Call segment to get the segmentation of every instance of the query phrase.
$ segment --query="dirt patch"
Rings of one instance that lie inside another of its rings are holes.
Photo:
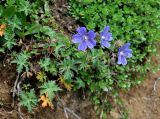
[[[54,19],[57,25],[58,25],[57,28],[58,32],[62,30],[65,31],[66,34],[70,36],[72,35],[70,34],[73,34],[77,28],[79,26],[77,22],[74,18],[70,16],[68,12],[69,12],[68,9],[69,6],[67,0],[55,0],[53,4],[53,5],[50,6],[52,13],[52,14],[54,17]]]
[[[63,102],[64,102],[64,106],[70,109],[71,110],[80,117],[82,118],[80,119],[98,119],[98,117],[96,117],[95,112],[94,112],[92,104],[87,100],[84,100],[78,97],[77,93],[69,92],[70,93],[65,93],[65,95],[63,95],[60,97]],[[54,110],[47,109],[41,109],[39,113],[37,114],[35,119],[37,118],[40,119],[66,119],[66,117],[63,109],[58,107]],[[71,113],[67,113],[69,118],[70,119],[76,119]]]
[[[14,67],[10,65],[4,66],[3,67],[2,62],[0,62],[0,115],[1,119],[17,119],[17,114],[16,110],[13,109],[11,105],[12,105],[12,99],[10,91],[11,93],[11,90],[13,83],[14,79],[15,81],[16,75],[15,69]]]
[[[130,90],[127,94],[121,94],[121,96],[124,102],[125,106],[128,111],[130,119],[160,119],[160,85],[160,80],[157,80],[158,77],[160,77],[160,70],[156,75],[152,75],[150,74],[147,79],[143,82],[143,84]]]

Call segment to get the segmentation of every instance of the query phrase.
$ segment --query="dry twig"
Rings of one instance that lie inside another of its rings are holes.
[[[19,96],[21,89],[21,87],[20,86],[23,80],[18,81],[20,76],[20,74],[18,74],[15,82],[14,83],[13,89],[12,92],[13,93],[12,96],[13,99],[12,106],[14,106],[15,100],[14,99],[16,94]],[[22,105],[18,104],[18,114],[20,118],[20,119],[24,119],[22,115],[21,108],[21,106]]]
[[[153,90],[155,93],[156,91],[156,89],[157,81],[160,80],[160,77],[159,77],[154,81]]]
[[[17,94],[19,97],[21,89],[20,85],[22,84],[23,80],[20,80],[17,85]]]
[[[15,82],[14,83],[13,89],[12,92],[13,92],[12,97],[13,99],[12,106],[14,106],[14,100],[17,90],[17,85],[19,78],[19,74],[18,74]]]
[[[58,103],[58,106],[60,106],[61,108],[63,108],[65,115],[67,119],[70,118],[68,117],[68,113],[67,112],[68,112],[73,115],[76,119],[82,119],[70,109],[64,106],[64,102],[59,98],[59,96],[57,95],[56,96],[60,103]],[[61,104],[60,104],[61,103]]]
[[[21,109],[21,105],[19,103],[18,105],[18,112],[20,119],[24,119],[22,115]]]

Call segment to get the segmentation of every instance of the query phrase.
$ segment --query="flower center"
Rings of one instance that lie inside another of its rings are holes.
[[[121,50],[120,55],[124,55],[124,52],[122,51]]]
[[[84,38],[84,40],[88,40],[88,36],[85,35]]]
[[[105,39],[105,36],[102,36],[101,39]]]

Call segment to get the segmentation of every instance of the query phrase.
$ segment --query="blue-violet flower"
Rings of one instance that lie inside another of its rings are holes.
[[[94,39],[96,36],[96,32],[95,34],[93,30],[90,30],[88,33],[85,27],[79,27],[81,28],[77,28],[77,30],[78,34],[73,35],[72,40],[73,43],[79,43],[78,48],[79,50],[84,51],[88,48],[87,47],[91,49],[92,48],[96,45],[96,41]]]
[[[125,65],[127,64],[127,62],[126,58],[128,58],[132,57],[132,49],[129,49],[130,43],[126,43],[126,44],[119,48],[118,53],[118,62],[116,63],[120,64]]]
[[[114,38],[112,38],[112,33],[109,32],[110,27],[108,26],[106,26],[100,34],[101,42],[101,47],[104,48],[104,47],[108,48],[112,45],[108,42],[110,41]]]

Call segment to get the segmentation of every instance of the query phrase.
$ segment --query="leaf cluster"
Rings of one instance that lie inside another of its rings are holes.
[[[43,40],[45,35],[45,37],[53,38],[54,34],[54,31],[48,26],[46,26],[46,22],[49,22],[49,17],[51,17],[49,13],[49,6],[47,1],[41,0],[35,0],[31,2],[32,1],[26,0],[17,0],[15,1],[11,0],[7,0],[2,2],[0,2],[3,5],[0,5],[0,14],[1,18],[0,20],[0,24],[5,24],[6,26],[4,37],[0,37],[0,45],[5,49],[9,49],[10,51],[13,47],[18,45],[19,39],[22,39],[23,41],[30,35],[31,38],[29,39]],[[45,9],[42,8],[44,7]]]
[[[20,104],[25,107],[27,107],[28,111],[31,112],[33,107],[35,107],[37,105],[38,101],[38,99],[35,93],[34,89],[33,89],[28,92],[24,92],[23,90],[20,94],[20,100],[21,98]]]
[[[40,99],[41,100],[38,100],[38,96],[36,94],[34,89],[32,89],[29,91],[21,91],[20,96],[20,105],[26,107],[27,107],[28,111],[31,112],[33,108],[37,105],[39,101],[43,101],[42,106],[45,107],[46,107],[47,104],[52,107],[54,105],[51,103],[53,99],[55,96],[55,94],[56,92],[61,90],[55,83],[54,81],[47,81],[49,82],[44,82],[44,84],[40,86],[40,97],[39,95]]]

